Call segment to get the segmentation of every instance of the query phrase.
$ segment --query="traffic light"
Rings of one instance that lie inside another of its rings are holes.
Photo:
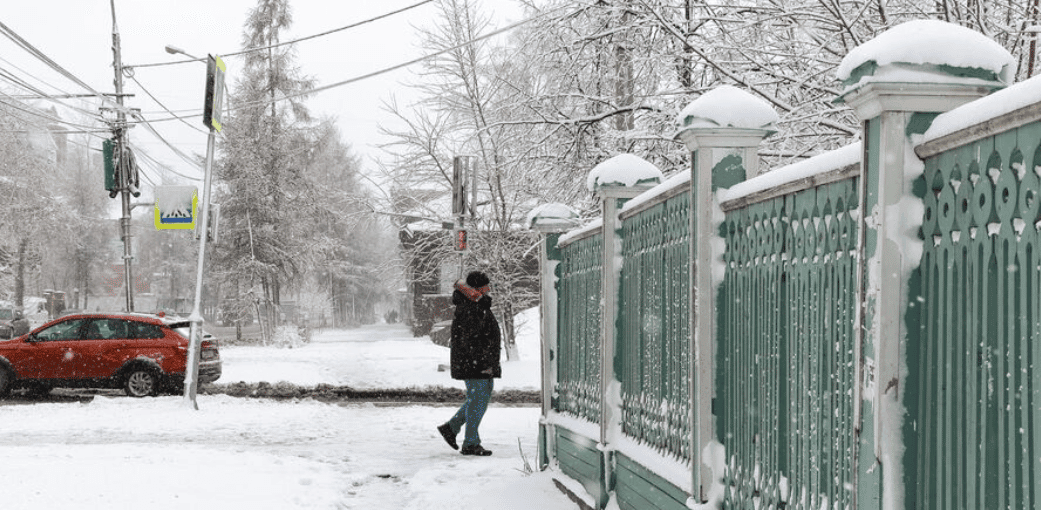
[[[468,231],[465,229],[458,229],[454,231],[454,245],[455,251],[460,251],[460,252],[469,250],[468,237]]]

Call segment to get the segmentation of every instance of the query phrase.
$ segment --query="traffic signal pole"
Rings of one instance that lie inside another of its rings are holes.
[[[223,105],[225,64],[218,56],[210,55],[207,60],[207,77],[203,121],[208,129],[207,148],[204,171],[204,181],[202,195],[200,232],[197,262],[196,285],[192,312],[189,318],[190,324],[188,363],[186,368],[184,401],[189,408],[198,410],[197,395],[201,345],[203,333],[202,296],[204,280],[206,245],[209,237],[212,171],[217,131],[222,130],[221,113]]]
[[[124,247],[123,259],[124,263],[124,277],[126,297],[126,312],[134,312],[133,292],[131,230],[131,217],[130,162],[127,149],[128,147],[126,113],[124,106],[123,79],[123,68],[121,60],[120,38],[116,21],[114,0],[110,0],[112,16],[112,48],[114,56],[114,66],[115,74],[114,81],[117,105],[116,112],[117,119],[113,128],[113,140],[115,148],[117,175],[118,180],[117,185],[121,196],[122,208],[122,215],[120,221],[121,236]]]

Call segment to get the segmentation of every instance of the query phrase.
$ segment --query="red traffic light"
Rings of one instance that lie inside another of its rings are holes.
[[[456,251],[464,251],[468,250],[468,233],[466,229],[455,230],[455,243],[454,243]]]

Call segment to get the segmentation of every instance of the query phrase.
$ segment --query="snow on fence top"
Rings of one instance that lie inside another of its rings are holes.
[[[776,131],[774,124],[780,117],[767,102],[733,86],[723,85],[705,93],[682,110],[677,117],[677,122],[681,131],[690,128],[724,128],[765,129],[772,132]]]
[[[572,230],[561,236],[558,240],[558,246],[563,246],[573,241],[597,234],[602,229],[603,223],[603,218],[597,218],[579,228]]]
[[[667,197],[674,194],[676,189],[685,186],[689,186],[691,175],[691,171],[683,171],[674,175],[663,182],[630,200],[620,209],[620,214],[625,214],[630,211],[637,209],[650,202],[655,201],[661,197]]]
[[[662,181],[663,173],[655,165],[637,156],[629,154],[619,154],[595,166],[590,172],[587,179],[587,189],[594,192],[602,186],[617,185],[628,187],[632,187],[644,184],[656,184]]]
[[[917,20],[904,23],[892,28],[849,52],[837,68],[837,76],[846,86],[843,95],[861,83],[878,81],[916,83],[958,82],[994,86],[996,81],[1005,86],[1011,82],[1015,60],[1007,50],[993,40],[969,28],[937,20]]]
[[[938,116],[925,133],[921,145],[965,129],[982,124],[987,121],[1036,104],[1041,102],[1041,75],[1024,81],[1007,88],[961,106]],[[1006,129],[1013,127],[1007,124],[1003,124]]]
[[[547,227],[573,227],[577,225],[579,221],[579,215],[573,208],[567,205],[559,203],[546,203],[538,206],[531,210],[527,216],[527,224],[529,228],[534,228],[538,226]]]
[[[861,141],[812,157],[806,160],[782,167],[737,184],[730,188],[718,191],[719,203],[723,203],[749,197],[755,194],[774,189],[799,181],[805,181],[810,185],[817,184],[815,178],[823,174],[860,164],[862,149]]]

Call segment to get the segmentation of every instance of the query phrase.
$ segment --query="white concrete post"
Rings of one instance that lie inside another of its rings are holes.
[[[541,369],[541,423],[539,447],[539,469],[544,470],[555,457],[555,432],[548,415],[552,409],[552,397],[556,381],[555,361],[558,341],[558,311],[557,278],[556,271],[560,261],[560,253],[556,245],[561,233],[578,225],[578,213],[564,204],[548,204],[538,207],[529,214],[529,226],[540,233],[540,305]]]
[[[924,165],[914,154],[912,137],[925,131],[938,113],[946,112],[1009,84],[1016,60],[1000,45],[971,29],[935,20],[916,20],[895,27],[849,52],[837,71],[846,89],[836,102],[849,104],[863,124],[864,153],[862,162],[858,251],[862,269],[858,277],[861,291],[855,357],[858,384],[855,393],[855,439],[858,446],[856,491],[858,508],[896,510],[905,509],[916,488],[905,486],[904,465],[918,453],[906,450],[909,429],[904,404],[908,371],[906,360],[909,338],[918,336],[919,325],[910,317],[912,275],[920,264],[920,250],[915,248],[924,208],[921,198],[913,194],[912,183],[921,176]],[[949,51],[955,47],[973,47],[970,55]]]
[[[716,435],[711,403],[715,395],[716,293],[712,265],[717,255],[710,240],[717,235],[718,221],[722,220],[722,212],[713,197],[716,189],[729,187],[759,174],[758,146],[764,138],[774,132],[773,124],[778,118],[776,112],[763,101],[733,87],[720,87],[704,95],[682,111],[679,117],[680,130],[677,136],[692,154],[690,229],[690,311],[691,350],[694,365],[691,380],[690,394],[693,399],[691,449],[695,467],[692,474],[692,493],[697,501],[705,501],[713,481],[710,468],[701,457]],[[746,111],[745,117],[736,120],[723,118],[731,111]]]

